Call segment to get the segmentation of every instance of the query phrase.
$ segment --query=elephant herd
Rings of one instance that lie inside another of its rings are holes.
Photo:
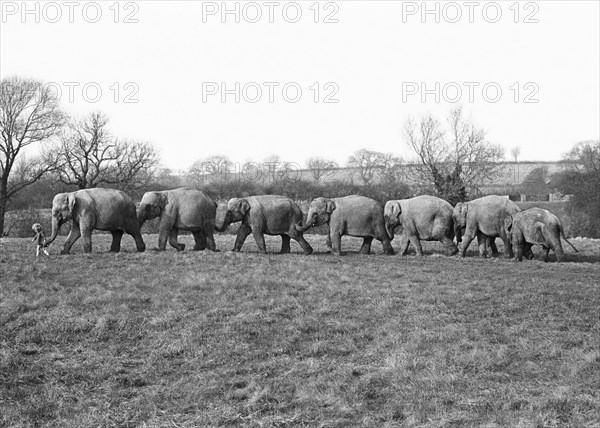
[[[293,200],[283,196],[268,195],[229,199],[222,225],[216,225],[217,204],[212,198],[200,191],[188,188],[145,193],[137,210],[133,200],[124,192],[111,189],[96,188],[58,194],[54,197],[52,207],[52,233],[47,245],[54,241],[62,224],[71,221],[72,226],[61,253],[68,254],[73,244],[83,235],[84,252],[92,252],[92,230],[111,231],[112,237],[111,252],[119,252],[123,232],[133,236],[138,252],[146,250],[140,229],[147,220],[159,218],[158,250],[165,250],[167,242],[178,251],[184,251],[185,245],[177,242],[179,230],[192,232],[195,242],[194,250],[216,250],[213,232],[224,232],[231,223],[241,222],[238,229],[233,251],[240,251],[248,235],[252,234],[260,251],[266,254],[265,235],[279,235],[282,239],[281,253],[290,253],[290,239],[297,241],[306,255],[314,251],[302,234],[313,227],[324,226],[327,231],[326,245],[333,254],[341,254],[341,236],[346,235],[363,238],[360,254],[369,254],[373,238],[382,242],[384,254],[395,254],[391,244],[396,226],[402,226],[404,241],[402,256],[406,253],[411,242],[419,256],[423,254],[421,241],[440,241],[447,256],[459,254],[463,257],[472,240],[477,238],[480,256],[487,257],[488,250],[497,255],[495,239],[499,237],[504,242],[504,255],[521,261],[523,257],[533,258],[531,247],[535,244],[543,246],[546,262],[550,248],[554,251],[558,261],[564,260],[561,237],[576,251],[575,247],[566,239],[559,219],[549,211],[533,207],[523,211],[513,202],[506,198],[493,195],[452,206],[448,202],[434,196],[420,196],[409,199],[388,201],[384,207],[375,200],[362,196],[349,196],[337,198],[316,198],[310,204],[306,221],[300,208]]]

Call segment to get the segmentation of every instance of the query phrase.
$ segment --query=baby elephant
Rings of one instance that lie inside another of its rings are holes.
[[[522,261],[523,255],[531,254],[528,258],[534,257],[531,251],[532,245],[537,244],[543,246],[544,252],[544,261],[547,262],[550,248],[555,252],[558,262],[565,261],[565,255],[561,243],[561,236],[577,253],[578,251],[567,239],[564,234],[564,231],[559,219],[554,214],[547,210],[539,208],[531,208],[526,210],[519,212],[505,219],[505,228],[507,236],[512,245],[513,251],[515,256],[515,260]]]
[[[376,201],[366,197],[353,195],[345,197],[328,199],[321,197],[311,201],[305,226],[297,225],[297,230],[303,232],[314,226],[327,224],[329,232],[327,240],[327,245],[334,254],[341,254],[341,236],[346,235],[365,238],[359,254],[369,254],[373,238],[377,239],[382,242],[385,254],[394,254],[385,226],[382,206]]]

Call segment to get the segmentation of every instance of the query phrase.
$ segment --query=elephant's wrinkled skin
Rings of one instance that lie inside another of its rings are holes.
[[[558,262],[564,261],[565,257],[561,242],[561,236],[577,253],[578,251],[565,237],[562,225],[558,217],[549,211],[541,208],[530,208],[505,219],[505,228],[513,249],[515,260],[522,261],[523,255],[529,258],[528,255],[532,255],[531,248],[534,244],[542,245],[544,252],[544,261],[547,262],[550,248],[555,252]]]
[[[299,243],[306,254],[311,254],[313,249],[303,237],[303,233],[296,230],[296,224],[302,222],[302,212],[296,203],[288,197],[273,195],[265,195],[242,198],[233,198],[228,201],[226,214],[222,226],[216,230],[222,233],[232,222],[243,222],[239,227],[233,251],[240,251],[248,235],[252,232],[260,252],[267,253],[264,235],[280,235],[282,239],[281,253],[290,253],[290,237]]]
[[[420,241],[439,241],[444,245],[446,254],[453,255],[457,253],[458,249],[454,243],[453,212],[453,207],[445,200],[432,196],[425,195],[409,199],[387,201],[384,210],[384,216],[388,234],[393,241],[395,227],[402,226],[403,230],[404,247],[401,254],[406,255],[409,246],[412,241],[418,256],[423,255]]]
[[[366,197],[353,195],[345,197],[328,199],[321,197],[312,201],[309,208],[306,225],[296,227],[300,231],[305,231],[312,227],[327,224],[329,232],[327,240],[327,245],[334,254],[341,254],[341,236],[346,235],[364,238],[360,253],[369,254],[373,238],[377,239],[382,242],[385,254],[394,254],[385,225],[382,206],[376,201]]]
[[[505,257],[509,258],[513,257],[512,248],[508,240],[504,225],[504,220],[508,217],[513,215],[522,210],[513,202],[506,198],[494,195],[490,195],[465,203],[459,203],[454,207],[453,216],[454,220],[455,234],[459,240],[462,234],[462,241],[459,245],[459,254],[464,258],[465,252],[474,238],[477,236],[480,256],[486,257],[486,247],[487,237],[491,238],[490,246],[494,255],[497,255],[497,249],[494,242],[496,237],[500,237],[504,243],[504,249]],[[461,233],[464,229],[464,235]]]
[[[148,192],[144,194],[138,210],[138,220],[140,227],[147,221],[160,216],[158,249],[162,251],[166,249],[167,239],[172,247],[180,251],[185,250],[185,245],[177,242],[178,232],[183,230],[192,232],[195,240],[194,250],[203,250],[207,248],[212,251],[216,251],[215,242],[213,236],[217,205],[215,201],[203,192],[188,188],[179,188],[174,190],[155,192]]]
[[[55,240],[61,225],[72,219],[72,227],[63,248],[61,254],[68,254],[73,244],[83,235],[84,252],[89,253],[93,250],[91,236],[94,229],[112,232],[111,252],[119,252],[122,235],[126,233],[132,236],[135,240],[137,250],[142,253],[145,249],[145,245],[141,235],[136,213],[135,205],[132,199],[124,192],[112,189],[92,188],[69,193],[58,194],[54,197],[52,207],[52,233],[47,245]]]

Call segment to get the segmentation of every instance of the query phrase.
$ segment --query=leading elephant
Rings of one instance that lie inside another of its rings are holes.
[[[207,248],[212,251],[217,251],[213,235],[217,205],[213,199],[202,191],[186,188],[179,188],[175,190],[146,192],[143,196],[138,211],[138,220],[140,227],[148,220],[160,217],[158,249],[164,251],[168,240],[169,244],[178,251],[184,251],[185,245],[177,242],[179,230],[191,231],[195,241],[194,250],[201,251]]]
[[[225,231],[230,224],[241,221],[238,231],[233,251],[240,251],[248,235],[252,232],[260,252],[267,253],[264,235],[280,235],[282,239],[281,253],[290,253],[290,238],[298,242],[306,254],[311,254],[313,250],[309,243],[305,240],[301,231],[296,230],[296,224],[302,222],[302,212],[296,203],[288,197],[274,195],[264,195],[242,198],[233,198],[228,201],[225,217],[222,226],[216,229],[219,233]]]
[[[127,194],[119,190],[99,188],[91,188],[68,193],[60,193],[54,197],[52,207],[52,233],[47,245],[54,241],[61,226],[70,220],[72,221],[71,230],[64,244],[61,254],[68,254],[74,243],[83,235],[84,251],[89,254],[92,250],[92,242],[91,238],[93,230],[111,231],[112,237],[111,252],[119,252],[123,232],[131,235],[135,240],[137,251],[141,252],[145,251],[145,245],[141,235],[134,202]]]
[[[459,251],[454,243],[453,208],[451,204],[444,200],[433,196],[424,195],[408,199],[388,201],[385,206],[384,213],[386,228],[391,241],[394,237],[394,228],[401,225],[403,229],[404,248],[400,254],[405,255],[411,242],[415,248],[418,256],[424,255],[420,241],[438,241],[444,244],[446,255],[454,255]]]
[[[523,255],[527,256],[531,252],[531,248],[533,244],[542,245],[544,252],[544,261],[547,262],[550,248],[554,251],[558,262],[565,261],[565,256],[561,242],[561,236],[577,253],[578,251],[567,239],[564,234],[564,230],[560,221],[557,216],[547,210],[539,208],[530,208],[505,219],[505,229],[513,248],[514,256],[516,261],[522,261]]]
[[[513,215],[522,210],[512,201],[504,197],[493,195],[489,195],[469,202],[459,203],[454,207],[453,213],[455,232],[458,240],[462,234],[462,242],[459,245],[459,254],[464,258],[466,250],[476,236],[478,240],[479,251],[480,257],[486,257],[486,246],[487,238],[491,238],[490,246],[494,255],[497,255],[497,249],[494,242],[496,237],[500,237],[504,243],[504,251],[505,257],[509,258],[513,257],[513,252],[506,233],[504,225],[504,220],[508,217]]]
[[[346,235],[364,238],[360,254],[369,254],[373,238],[382,242],[385,254],[394,254],[385,225],[382,206],[375,200],[362,196],[353,195],[345,197],[331,199],[320,197],[312,201],[309,208],[306,225],[297,224],[297,231],[304,232],[312,227],[326,224],[328,228],[327,246],[336,254],[341,254],[341,236]]]

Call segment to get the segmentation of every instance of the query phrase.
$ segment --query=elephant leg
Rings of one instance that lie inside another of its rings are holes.
[[[443,236],[440,240],[440,241],[443,245],[445,248],[445,253],[449,256],[453,256],[458,253],[458,249],[456,245],[453,240],[446,236]]]
[[[295,238],[294,239],[299,243],[303,250],[306,255],[308,255],[312,254],[313,250],[313,249],[309,243],[304,238],[302,233],[297,233]]]
[[[145,252],[146,246],[142,237],[141,230],[138,223],[137,218],[134,218],[130,220],[126,226],[125,232],[133,238],[135,242],[136,248],[138,252]]]
[[[171,232],[171,227],[161,222],[159,228],[159,238],[158,249],[161,251],[165,251],[166,247],[167,241]]]
[[[313,249],[310,245],[305,239],[302,232],[298,232],[295,228],[292,228],[289,235],[290,237],[298,242],[306,255],[308,255],[312,254],[313,250]]]
[[[248,236],[252,231],[252,229],[248,226],[247,225],[242,223],[239,228],[238,231],[233,251],[237,252],[241,251],[241,249],[245,241]]]
[[[374,228],[375,234],[376,239],[382,243],[383,249],[383,253],[387,255],[394,255],[394,250],[392,246],[390,237],[387,232],[386,228],[384,224],[376,224]]]
[[[501,237],[504,247],[504,257],[508,259],[513,258],[514,256],[512,247],[510,241],[507,237]],[[496,247],[494,242],[496,238],[491,238],[493,239],[493,243],[492,252]],[[525,251],[525,256],[528,257],[529,252]],[[498,254],[497,248],[495,251],[496,255]],[[523,247],[527,246],[523,243]]]
[[[558,236],[556,240],[552,240],[552,249],[554,250],[557,260],[557,262],[561,262],[565,261],[566,256],[565,255],[562,245],[560,241],[560,236]]]
[[[485,258],[487,257],[487,250],[488,238],[484,235],[478,231],[477,236],[478,248],[480,257]]]
[[[544,262],[547,262],[548,260],[550,248],[548,246],[544,245],[543,246],[543,252],[542,250],[543,258]]]
[[[140,252],[144,252],[146,248],[146,246],[143,240],[141,233],[139,231],[135,232],[126,232],[131,236],[132,236],[135,241],[137,251]]]
[[[384,254],[389,255],[394,255],[395,253],[393,246],[392,247],[391,242],[388,237],[381,240],[383,248],[383,250]]]
[[[341,235],[339,232],[335,231],[331,231],[330,234],[330,242],[332,246],[332,253],[338,255],[342,255],[341,248]]]
[[[367,255],[370,254],[372,239],[373,241],[373,237],[364,237],[363,242],[363,243],[359,252],[359,254],[363,254]]]
[[[211,251],[216,252],[217,250],[212,229],[207,230],[209,231],[202,231],[202,234],[205,239],[206,243],[206,248]]]
[[[395,253],[387,232],[383,231],[386,233],[380,235],[377,239],[382,243],[383,249],[383,253],[387,255],[394,255]]]
[[[514,245],[513,246],[513,255],[515,259],[516,260],[520,262],[521,262],[523,258],[524,248],[525,245],[522,238],[517,240],[516,240]]]
[[[410,245],[410,241],[409,237],[405,235],[403,238],[403,244],[402,242],[403,248],[400,255],[405,256],[406,256],[408,252],[408,249]]]
[[[518,248],[520,245],[517,240],[513,237],[512,242],[512,246],[514,261],[518,261],[517,258]]]
[[[329,252],[333,252],[332,241],[330,235],[327,235],[326,242],[326,246]]]
[[[526,259],[531,260],[534,258],[534,255],[532,251],[532,246],[534,245],[527,243],[525,243],[524,246],[524,255]]]
[[[82,227],[80,226],[81,230],[81,234],[83,239],[84,247],[84,253],[91,253],[92,251],[92,234],[93,228],[91,227],[86,226]]]
[[[264,235],[262,232],[263,231],[255,230],[252,232],[258,248],[259,252],[261,252],[265,254],[267,253],[265,240]]]
[[[112,237],[112,241],[110,249],[110,252],[118,253],[120,252],[121,242],[122,237],[124,232],[120,230],[115,230],[117,231],[111,231]]]
[[[419,238],[418,237],[413,235],[414,236],[410,236],[410,240],[415,248],[417,257],[418,256],[423,256],[423,252],[421,243]]]
[[[489,238],[489,248],[491,251],[492,258],[493,257],[497,257],[499,256],[499,252],[495,240],[496,242],[496,238]],[[505,242],[505,249],[507,244]],[[509,250],[510,249],[510,245],[508,245]]]
[[[290,240],[291,238],[287,235],[281,235],[282,241],[282,245],[280,253],[283,254],[285,254],[290,253],[291,249],[290,244]]]
[[[174,228],[172,228],[169,233],[168,238],[169,244],[178,251],[182,251],[185,249],[185,245],[183,244],[178,243],[178,229]]]
[[[195,231],[193,232],[192,232],[195,242],[195,244],[193,250],[196,251],[202,251],[206,249],[207,243],[205,237],[201,231]]]
[[[476,231],[472,229],[467,228],[462,238],[462,243],[459,247],[459,254],[461,257],[465,257],[466,253],[466,251],[475,237],[476,235]]]
[[[70,232],[64,244],[61,254],[69,254],[71,249],[71,248],[74,244],[80,237],[81,236],[80,227],[78,223],[73,222],[71,228]]]

